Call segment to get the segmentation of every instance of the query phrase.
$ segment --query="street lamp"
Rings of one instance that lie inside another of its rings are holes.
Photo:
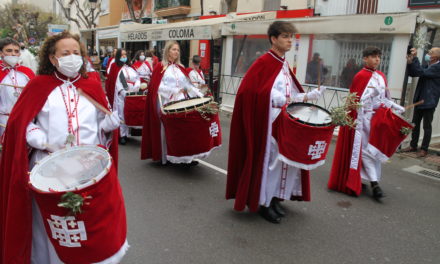
[[[94,31],[95,25],[94,20],[95,20],[94,16],[94,12],[97,6],[97,0],[89,0],[90,7],[91,11],[91,13],[92,37],[91,53],[92,56],[95,49]]]

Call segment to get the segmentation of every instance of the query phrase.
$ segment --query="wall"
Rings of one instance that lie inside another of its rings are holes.
[[[109,0],[109,13],[103,15],[99,17],[99,20],[98,27],[104,27],[116,25],[119,25],[122,15],[122,13],[126,4],[124,0]]]

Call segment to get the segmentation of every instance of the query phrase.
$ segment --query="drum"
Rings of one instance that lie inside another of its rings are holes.
[[[272,128],[272,135],[277,143],[279,155],[277,159],[282,161],[292,166],[308,170],[316,168],[324,163],[331,141],[335,125],[330,124],[332,120],[329,112],[325,109],[316,105],[308,103],[291,103],[288,107],[284,107],[281,112],[273,123]]]
[[[209,104],[213,100],[210,98],[193,98],[191,99],[181,100],[164,105],[163,109],[164,113],[161,118],[164,127],[167,149],[167,159],[174,163],[189,163],[196,158],[204,158],[208,156],[213,149],[221,145],[221,129],[218,114],[201,113],[196,110],[201,110],[200,108]]]
[[[127,93],[126,97],[125,98],[124,111],[124,115],[125,123],[127,126],[136,127],[142,127],[143,125],[144,113],[146,101],[146,95],[142,92],[136,92],[134,93]]]
[[[386,162],[392,156],[403,141],[408,135],[401,132],[403,128],[413,129],[413,125],[405,120],[405,118],[394,112],[389,108],[382,106],[376,110],[371,120],[371,124],[369,140],[367,148],[368,152],[381,161]]]
[[[30,173],[30,186],[41,213],[47,234],[59,257],[65,263],[96,263],[115,257],[115,263],[119,263],[128,247],[126,239],[126,216],[122,192],[117,177],[117,173],[109,154],[105,149],[95,146],[78,146],[64,149],[55,152],[38,162]]]

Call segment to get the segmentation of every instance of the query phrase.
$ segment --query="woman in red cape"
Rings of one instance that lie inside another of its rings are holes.
[[[203,96],[189,81],[189,77],[185,69],[180,63],[180,49],[178,43],[174,41],[169,41],[164,48],[164,57],[166,60],[160,63],[155,66],[153,72],[147,95],[143,129],[142,135],[141,154],[141,159],[151,159],[154,161],[161,161],[165,165],[167,161],[165,156],[166,150],[162,148],[165,139],[161,135],[162,124],[160,118],[160,109],[161,105],[158,101],[158,96],[161,92],[161,98],[165,98],[164,95],[166,95],[166,99],[162,99],[162,105],[168,102],[184,99],[185,92],[193,97],[197,96],[201,97]],[[162,83],[165,74],[167,77],[167,84]]]
[[[11,114],[5,135],[0,167],[0,186],[1,190],[0,211],[0,263],[26,264],[31,262],[33,221],[32,197],[29,186],[30,154],[39,149],[29,148],[27,137],[34,131],[39,132],[36,126],[29,131],[29,127],[39,114],[56,88],[66,84],[65,80],[72,80],[66,76],[57,71],[49,60],[49,53],[55,61],[65,57],[54,57],[56,50],[55,45],[60,41],[65,40],[72,44],[72,38],[79,48],[79,36],[72,35],[67,31],[46,40],[41,52],[39,75],[29,82],[16,104]],[[72,83],[101,105],[107,107],[108,103],[99,83],[87,78],[85,65],[82,61],[79,73]],[[117,165],[117,136],[108,141],[113,160]],[[85,50],[81,48],[81,55],[85,56]],[[107,121],[110,131],[114,129]],[[59,61],[57,66],[61,70],[65,69],[60,66]]]

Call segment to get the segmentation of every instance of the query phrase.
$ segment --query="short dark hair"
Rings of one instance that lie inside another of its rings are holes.
[[[194,55],[192,59],[192,62],[196,64],[200,64],[201,62],[201,57],[198,55]]]
[[[367,47],[363,50],[362,55],[364,57],[366,57],[374,55],[380,55],[378,56],[382,55],[382,52],[380,48],[373,46],[369,46]]]
[[[285,33],[296,33],[297,31],[294,25],[288,22],[282,21],[275,21],[269,26],[267,34],[270,42],[272,45],[271,37],[273,36],[277,38],[280,34]]]
[[[20,47],[20,43],[14,39],[10,38],[11,37],[7,37],[5,38],[0,40],[0,51],[2,51],[5,46],[12,44],[15,46]]]

